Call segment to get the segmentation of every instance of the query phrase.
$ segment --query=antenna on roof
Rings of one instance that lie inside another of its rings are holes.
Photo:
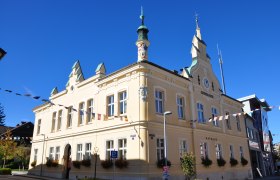
[[[218,55],[220,67],[221,75],[223,89],[223,93],[226,94],[226,90],[224,77],[223,68],[223,63],[221,50],[219,48],[217,43],[217,45]]]

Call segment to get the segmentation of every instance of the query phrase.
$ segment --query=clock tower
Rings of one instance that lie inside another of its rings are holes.
[[[141,6],[141,13],[140,17],[141,21],[141,24],[137,30],[138,36],[138,40],[136,41],[136,45],[138,49],[138,62],[148,60],[148,48],[150,44],[149,40],[148,39],[148,34],[149,30],[148,29],[144,24],[144,18],[143,9]]]

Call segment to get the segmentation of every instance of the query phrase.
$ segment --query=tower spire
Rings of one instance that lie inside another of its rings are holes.
[[[201,41],[202,39],[200,30],[198,18],[198,14],[196,12],[195,14],[196,28],[196,35]]]
[[[137,30],[138,36],[138,38],[136,42],[136,45],[138,49],[138,61],[148,60],[148,47],[150,44],[149,40],[148,39],[148,34],[149,30],[148,29],[144,24],[144,15],[143,8],[141,5],[141,15],[140,13],[141,24]]]

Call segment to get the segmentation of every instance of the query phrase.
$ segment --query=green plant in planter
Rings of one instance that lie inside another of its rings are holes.
[[[111,159],[107,159],[109,160],[105,160],[101,161],[101,166],[105,169],[111,168],[113,165],[113,163]]]
[[[58,164],[58,160],[52,160],[51,165],[53,167],[57,167],[59,163]]]
[[[124,168],[127,168],[128,164],[128,161],[122,158],[118,159],[115,161],[116,168],[117,167],[121,169]]]
[[[232,158],[230,158],[230,162],[231,166],[235,166],[239,163],[238,162],[236,159]]]
[[[51,159],[47,157],[46,160],[47,158],[46,163],[47,168],[48,167],[51,167],[52,165],[52,159]]]
[[[85,159],[81,161],[81,164],[86,167],[90,167],[91,165],[91,160],[89,159]]]
[[[165,158],[158,160],[157,163],[157,167],[159,168],[163,168],[165,165]],[[167,166],[171,167],[171,163],[167,158]]]
[[[35,161],[34,160],[31,164],[32,167],[35,167],[37,162]]]
[[[241,164],[244,166],[248,164],[248,160],[247,160],[243,157],[241,157]]]
[[[81,161],[72,161],[73,166],[78,169],[80,169],[81,163]]]
[[[202,160],[202,164],[206,167],[208,167],[212,164],[212,160],[209,159],[207,155],[206,157],[202,157],[201,160]]]
[[[217,158],[217,163],[219,167],[220,165],[220,167],[225,165],[226,163],[226,162],[221,156],[218,160]]]

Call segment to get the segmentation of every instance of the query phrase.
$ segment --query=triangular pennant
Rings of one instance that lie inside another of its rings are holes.
[[[9,90],[4,90],[7,92],[11,93],[13,91]]]
[[[33,99],[39,99],[41,97],[39,96],[34,96]]]

